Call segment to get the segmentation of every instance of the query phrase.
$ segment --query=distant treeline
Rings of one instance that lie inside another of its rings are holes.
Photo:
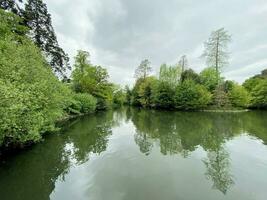
[[[158,76],[149,76],[152,70],[149,59],[143,60],[136,70],[135,74],[136,80],[133,89],[126,88],[126,101],[128,105],[132,105],[147,108],[173,109],[182,110],[224,109],[243,109],[247,108],[256,109],[267,109],[267,69],[262,71],[262,73],[247,80],[241,85],[233,81],[225,80],[221,75],[221,69],[227,65],[229,57],[228,44],[231,40],[231,36],[222,28],[211,33],[210,38],[204,43],[205,49],[202,56],[206,59],[207,67],[198,74],[193,69],[189,68],[186,56],[182,56],[180,60],[177,64],[173,65],[161,64]]]

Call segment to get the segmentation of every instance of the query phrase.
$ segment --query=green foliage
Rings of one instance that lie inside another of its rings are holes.
[[[150,107],[152,104],[153,99],[152,94],[152,92],[155,87],[156,81],[157,81],[155,77],[148,77],[144,79],[143,78],[137,90],[138,98],[139,103],[144,107]]]
[[[1,21],[1,27],[5,27],[6,37],[1,37],[0,42],[0,97],[0,145],[19,144],[23,144],[29,142],[34,142],[40,140],[42,133],[49,131],[55,130],[55,121],[59,119],[64,114],[63,110],[65,105],[66,98],[70,93],[67,87],[57,80],[39,51],[26,36],[20,36],[20,43],[17,42],[17,35],[13,28],[16,27],[20,27],[18,18],[11,14],[0,11],[0,15],[1,19],[6,19],[5,21]]]
[[[203,86],[199,84],[196,84],[194,81],[190,80],[185,80],[182,84],[178,86],[175,92],[175,105],[177,109],[188,110],[193,110],[202,109],[206,107],[211,101],[211,97],[212,97],[211,93]]]
[[[251,102],[251,106],[257,108],[266,109],[267,107],[267,79],[263,79],[254,87],[256,88],[252,89],[251,94],[252,98]]]
[[[1,9],[0,10],[0,18],[1,16],[0,25],[0,31],[1,39],[7,38],[18,41],[24,39],[24,35],[27,33],[28,29],[28,28],[22,25],[23,20],[16,15],[12,13],[6,12]]]
[[[171,85],[165,82],[158,82],[155,92],[154,97],[155,107],[159,108],[172,109],[173,109],[175,105],[174,101],[174,97],[175,91]]]
[[[113,84],[109,83],[108,81],[108,77],[109,77],[106,69],[105,69],[100,66],[95,66],[91,64],[90,65],[89,57],[89,53],[84,51],[78,51],[78,53],[76,57],[75,58],[75,69],[72,74],[73,81],[73,85],[74,89],[76,92],[92,94],[90,95],[94,96],[97,100],[97,109],[99,110],[106,109],[110,107],[112,103],[112,99],[113,89],[114,89]]]
[[[80,111],[82,113],[90,113],[95,111],[96,107],[97,101],[92,95],[84,93],[75,93],[74,96],[74,100],[78,102],[81,106]]]
[[[114,91],[113,96],[113,103],[116,107],[120,107],[123,106],[124,103],[125,105],[126,101],[126,95],[125,91],[119,88],[118,89]]]
[[[224,85],[218,85],[214,91],[213,94],[213,103],[212,103],[215,108],[220,108],[218,109],[225,108],[229,108],[231,107],[231,103],[228,95],[226,91],[225,90]]]
[[[251,96],[250,106],[251,108],[266,109],[267,107],[267,86],[266,88],[267,82],[267,70],[265,69],[259,74],[245,81],[243,85],[249,92]]]
[[[44,54],[47,61],[51,67],[53,71],[59,75],[64,78],[66,77],[66,70],[70,68],[68,55],[64,51],[59,45],[52,24],[51,16],[48,12],[46,4],[41,0],[28,0],[25,4],[25,9],[22,14],[25,23],[30,29],[31,34],[30,35],[35,44],[41,49]]]
[[[215,69],[210,67],[205,69],[200,73],[200,81],[202,85],[203,85],[211,92],[217,87],[218,83],[217,77],[217,73]],[[219,82],[223,82],[221,81],[224,79],[220,78]]]
[[[184,71],[181,75],[181,82],[183,82],[187,80],[192,80],[197,83],[200,83],[200,78],[198,74],[191,69],[188,69]]]
[[[160,67],[159,80],[164,83],[169,85],[170,87],[175,88],[179,83],[181,77],[181,73],[182,71],[180,66],[179,65],[173,66],[167,66],[166,64],[162,64]]]
[[[237,84],[234,84],[229,92],[229,98],[232,105],[232,106],[236,107],[240,107],[244,108],[247,107],[250,100],[249,94],[245,88],[244,87]]]

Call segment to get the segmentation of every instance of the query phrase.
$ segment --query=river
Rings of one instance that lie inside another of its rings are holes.
[[[119,110],[103,112],[69,121],[61,133],[47,135],[44,141],[15,155],[4,158],[0,161],[0,200],[6,200],[111,200],[240,200],[267,200],[267,112],[224,113],[190,112],[174,112],[147,110],[140,110],[132,108],[124,108]]]

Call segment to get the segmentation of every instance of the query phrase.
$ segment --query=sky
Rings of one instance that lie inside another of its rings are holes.
[[[206,67],[205,59],[201,57],[204,49],[204,43],[209,37],[211,32],[223,27],[232,35],[232,41],[229,46],[230,56],[229,65],[223,69],[223,76],[227,79],[234,80],[241,83],[247,78],[260,72],[267,67],[267,0],[261,0],[74,0],[44,0],[52,17],[52,22],[57,35],[60,46],[68,53],[73,64],[73,58],[79,49],[88,51],[91,55],[90,61],[94,64],[100,65],[108,69],[110,80],[118,84],[125,85],[134,83],[134,71],[143,59],[149,59],[153,69],[153,74],[157,74],[162,63],[173,64],[177,63],[182,55],[188,55],[189,67],[199,72]]]

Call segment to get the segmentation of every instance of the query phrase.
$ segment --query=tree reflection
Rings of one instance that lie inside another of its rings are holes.
[[[233,177],[230,173],[230,167],[229,154],[222,148],[220,148],[215,151],[209,151],[207,154],[207,158],[203,160],[204,164],[206,165],[207,171],[205,174],[208,179],[213,181],[213,188],[220,190],[223,194],[226,194],[228,189],[234,184]]]
[[[267,133],[263,130],[267,130],[266,124],[262,115],[256,112],[240,113],[217,113],[195,112],[171,112],[144,110],[131,109],[127,111],[127,119],[131,119],[136,128],[135,142],[139,147],[141,152],[147,155],[151,152],[153,147],[157,144],[160,148],[161,153],[164,155],[178,154],[184,157],[188,156],[194,151],[201,146],[207,153],[207,158],[202,161],[206,167],[206,172],[205,174],[208,179],[213,181],[213,187],[226,194],[233,184],[234,184],[233,177],[230,172],[231,166],[229,154],[223,147],[225,142],[245,132],[248,132],[260,138],[266,143],[267,139]],[[254,126],[256,123],[257,127]]]

